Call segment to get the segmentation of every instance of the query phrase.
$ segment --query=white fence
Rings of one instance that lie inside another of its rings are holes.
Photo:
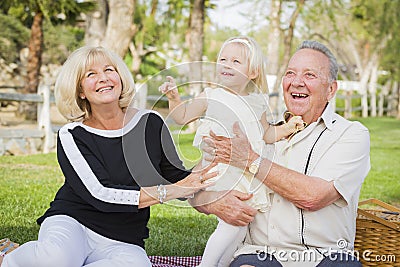
[[[14,92],[0,92],[0,102],[20,102],[37,103],[37,125],[36,129],[25,128],[17,129],[13,128],[8,129],[4,127],[0,130],[0,156],[6,154],[22,154],[45,153],[54,151],[56,144],[56,135],[57,127],[52,126],[52,121],[51,106],[54,102],[54,98],[51,92],[50,86],[46,85],[40,85],[37,94],[25,94]],[[137,92],[134,104],[134,107],[145,108],[146,104],[147,88],[146,84],[137,84]],[[2,88],[14,89],[16,88],[3,86]]]
[[[396,103],[397,104],[399,96],[396,92],[390,94],[390,89],[384,86],[378,85],[376,86],[377,92],[370,92],[366,88],[362,88],[360,82],[356,81],[344,81],[338,80],[338,90],[335,103],[338,104],[338,99],[342,99],[344,102],[344,106],[335,108],[338,113],[342,112],[344,117],[349,118],[353,117],[355,112],[358,112],[362,117],[392,115],[397,111]]]
[[[47,85],[41,85],[38,90],[38,94],[27,94],[4,92],[0,92],[0,102],[7,102],[11,101],[37,103],[37,129],[31,129],[0,129],[0,155],[7,154],[9,147],[18,146],[21,148],[16,150],[28,153],[47,153],[55,149],[56,141],[56,131],[52,124],[50,107],[54,102],[54,98],[51,93],[51,88]],[[386,90],[379,90],[379,95],[371,97],[366,90],[362,90],[358,82],[346,81],[339,81],[339,89],[334,103],[336,103],[336,111],[343,114],[347,118],[351,118],[356,111],[362,115],[370,113],[375,108],[371,105],[371,99],[377,99],[378,104],[376,108],[378,117],[397,109],[398,95],[389,95]],[[146,84],[137,84],[137,93],[135,99],[134,106],[140,108],[145,108],[158,101],[167,101],[167,97],[161,97],[158,95],[147,95],[148,89]],[[272,115],[273,117],[283,111],[284,107],[282,94],[270,94],[270,101],[275,103],[275,110]],[[8,154],[15,154],[12,152],[8,152]],[[24,149],[29,146],[31,149]]]
[[[51,100],[50,87],[46,85],[43,85],[38,88],[38,94],[32,94],[10,93],[0,92],[0,101],[11,101],[24,102],[37,103],[37,129],[2,129],[0,132],[0,155],[5,153],[8,150],[13,149],[13,151],[20,151],[21,154],[25,151],[29,153],[38,152],[49,153],[55,146],[55,135],[52,129],[50,113],[50,104]],[[36,139],[40,139],[39,143]],[[40,151],[36,150],[40,149]]]

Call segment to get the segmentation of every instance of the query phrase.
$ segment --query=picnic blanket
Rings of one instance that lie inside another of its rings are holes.
[[[186,257],[174,256],[149,256],[150,260],[152,264],[152,267],[194,267],[200,264],[201,260],[201,256]]]

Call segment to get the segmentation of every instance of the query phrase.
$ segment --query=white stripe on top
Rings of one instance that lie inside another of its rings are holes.
[[[81,125],[85,130],[102,136],[111,137],[120,137],[124,132],[128,132],[135,127],[142,116],[149,113],[154,113],[158,115],[157,113],[150,110],[139,110],[124,128],[116,130],[100,130],[85,125],[81,122],[74,122],[67,124],[60,129],[59,134],[60,140],[67,158],[75,171],[80,178],[84,185],[93,197],[102,201],[115,204],[139,205],[140,191],[132,190],[109,188],[102,185],[97,178],[75,143],[72,135],[69,130]]]

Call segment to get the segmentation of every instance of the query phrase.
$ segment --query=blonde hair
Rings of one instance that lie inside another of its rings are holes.
[[[249,69],[248,70],[249,73],[257,73],[257,76],[251,80],[253,82],[248,82],[246,90],[249,92],[257,92],[266,93],[268,92],[268,88],[266,76],[266,69],[264,57],[263,53],[260,46],[258,44],[253,38],[246,36],[238,36],[230,38],[224,42],[219,52],[217,61],[219,61],[222,51],[226,45],[234,43],[242,46],[244,54],[248,60]]]
[[[71,54],[63,65],[55,83],[55,95],[56,105],[61,114],[69,121],[81,121],[87,118],[91,115],[91,107],[89,101],[86,99],[80,99],[80,93],[82,92],[81,83],[85,73],[89,67],[100,60],[105,60],[116,69],[120,77],[122,85],[122,89],[119,101],[119,106],[124,110],[128,107],[135,93],[135,84],[132,75],[122,58],[113,52],[102,47],[84,46],[71,53]]]

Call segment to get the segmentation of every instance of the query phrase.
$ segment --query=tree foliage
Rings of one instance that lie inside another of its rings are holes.
[[[349,38],[353,40],[358,53],[362,56],[366,53],[364,49],[368,46],[371,52],[379,47],[380,66],[399,79],[399,63],[397,53],[400,49],[400,41],[397,32],[400,27],[397,13],[400,8],[400,1],[382,0],[309,0],[305,2],[304,9],[299,16],[300,23],[296,24],[293,43],[294,47],[300,39],[312,38],[321,40],[335,50],[346,66],[347,70],[356,65],[356,60],[348,55],[350,50],[348,43]],[[0,56],[10,61],[15,60],[18,54],[18,50],[27,45],[26,31],[32,24],[33,16],[38,9],[42,12],[45,20],[44,27],[44,62],[62,62],[67,54],[81,44],[83,31],[77,20],[81,13],[87,13],[93,6],[92,1],[62,0],[9,0],[0,2],[0,12],[8,18],[0,17],[3,26],[3,33],[0,39]],[[165,67],[165,58],[159,56],[159,52],[178,61],[184,61],[189,58],[188,45],[188,36],[190,16],[190,10],[193,0],[136,0],[133,22],[138,29],[132,41],[136,48],[142,49],[140,56],[141,62],[138,72],[143,76],[152,75]],[[203,53],[210,60],[214,60],[222,42],[229,37],[244,33],[231,29],[219,29],[211,26],[207,11],[216,7],[221,2],[208,0],[205,4],[205,42]],[[263,28],[253,29],[248,33],[258,40],[266,51],[268,28],[262,25]],[[281,0],[285,7],[280,26],[284,30],[288,23],[286,17],[299,1],[289,0]],[[252,16],[246,16],[250,22],[254,18],[264,18],[268,21],[268,9],[253,10]],[[277,40],[280,44],[280,57],[283,58],[283,40]],[[232,1],[232,5],[245,2],[241,0]],[[382,40],[386,40],[385,46],[378,47]],[[131,56],[127,53],[127,62],[132,61]],[[350,78],[356,78],[348,73],[342,72]],[[265,1],[254,0],[254,5],[259,2]]]
[[[0,25],[2,25],[2,33],[0,37],[0,58],[4,59],[6,63],[10,63],[15,62],[19,60],[19,54],[21,49],[25,47],[27,42],[29,39],[29,30],[17,19],[13,17],[2,14],[0,14]]]
[[[60,23],[76,23],[76,18],[81,12],[88,11],[93,5],[89,2],[80,2],[73,0],[61,0],[57,1],[47,0],[11,0],[9,1],[2,1],[0,8],[1,12],[6,15],[17,19],[28,28],[30,28],[30,37],[26,45],[29,48],[26,79],[24,90],[26,92],[32,93],[36,92],[39,84],[40,70],[42,63],[42,57],[44,44],[43,27],[43,20],[49,23],[49,25]]]
[[[76,49],[84,44],[84,31],[82,28],[70,25],[65,25],[61,24],[52,26],[48,22],[44,22],[44,43],[43,64],[47,64],[51,63],[56,64],[62,64],[66,60],[70,53]]]
[[[363,39],[376,49],[379,49],[381,56],[381,67],[386,70],[391,72],[396,80],[400,81],[400,63],[398,59],[398,53],[400,50],[400,37],[398,33],[400,26],[398,11],[400,8],[400,1],[384,0],[354,0],[353,15],[353,22],[359,24]]]
[[[399,66],[398,60],[393,61],[400,50],[400,39],[398,32],[400,25],[398,15],[398,11],[400,7],[400,1],[384,0],[353,0],[353,9],[352,7],[353,16],[352,23],[359,25],[358,29],[360,33],[359,37],[364,43],[369,45],[373,49],[377,49],[380,55],[381,66],[392,71],[398,72]]]
[[[85,11],[84,8],[90,6],[90,2],[79,2],[75,0],[61,0],[57,1],[47,0],[11,0],[6,3],[2,2],[0,6],[0,9],[3,14],[18,18],[27,28],[30,28],[30,37],[27,45],[28,49],[28,53],[26,69],[25,84],[23,90],[26,93],[36,93],[40,82],[40,71],[42,63],[42,59],[44,43],[43,28],[43,21],[51,22],[54,21],[65,21],[65,23],[69,21],[69,19],[76,18],[80,13]],[[23,103],[19,107],[20,113],[27,119],[36,119],[36,106]],[[70,15],[68,21],[66,15]]]

